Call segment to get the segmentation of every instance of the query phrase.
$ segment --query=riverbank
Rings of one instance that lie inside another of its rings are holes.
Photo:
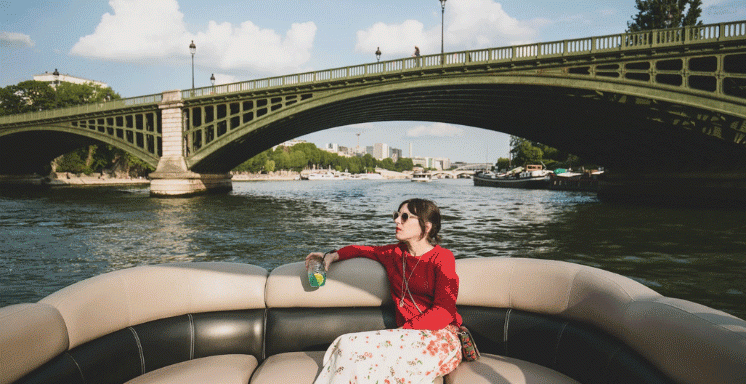
[[[61,172],[47,176],[34,175],[12,176],[0,176],[0,185],[13,186],[33,186],[50,187],[73,186],[106,186],[129,185],[137,185],[146,186],[150,184],[150,180],[145,177],[119,177],[98,173],[93,173],[89,175],[65,172]],[[301,176],[299,172],[291,171],[276,171],[278,172],[260,173],[252,173],[242,172],[232,173],[232,181],[289,181],[300,180]],[[412,177],[410,172],[401,173],[377,168],[377,172],[385,179],[408,179]]]

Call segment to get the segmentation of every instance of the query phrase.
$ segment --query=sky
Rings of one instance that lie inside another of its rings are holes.
[[[442,15],[440,2],[435,0],[315,0],[70,0],[66,1],[0,0],[0,87],[16,84],[56,69],[61,73],[106,83],[124,98],[191,88],[192,68],[189,44],[193,40],[197,48],[194,57],[194,81],[196,87],[209,86],[212,74],[219,84],[375,62],[375,50],[380,47],[382,61],[411,56],[416,44],[424,55],[441,52],[441,16],[444,20],[443,40],[446,52],[561,40],[622,33],[635,12],[634,0],[583,0],[567,1],[545,0],[448,0]],[[458,125],[428,122],[385,122],[338,127],[300,137],[319,146],[330,143],[348,146],[361,146],[385,143],[409,156],[410,142],[415,156],[446,157],[452,161],[495,162],[498,157],[508,157],[509,136],[498,132]],[[742,0],[703,0],[702,21],[706,24],[746,19],[746,3]]]

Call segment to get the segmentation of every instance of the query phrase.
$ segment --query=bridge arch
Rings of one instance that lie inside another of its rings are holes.
[[[154,109],[147,112],[128,113],[105,117],[95,116],[64,117],[4,130],[0,130],[0,146],[3,150],[0,155],[0,174],[42,174],[52,160],[59,156],[86,145],[99,144],[111,145],[132,155],[155,168],[158,164],[160,153],[160,127],[158,111]]]
[[[580,156],[592,162],[618,169],[642,166],[684,170],[701,169],[703,164],[742,170],[746,163],[746,149],[741,130],[746,118],[746,109],[734,109],[706,93],[672,87],[652,89],[649,83],[631,84],[604,78],[596,79],[549,74],[538,71],[527,71],[523,73],[428,76],[396,80],[338,90],[312,92],[314,96],[240,126],[188,157],[188,166],[195,172],[226,172],[247,159],[272,146],[305,134],[350,124],[387,121],[426,121],[458,124],[496,131],[531,139]]]

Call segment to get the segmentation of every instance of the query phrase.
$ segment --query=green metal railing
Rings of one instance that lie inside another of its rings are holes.
[[[673,28],[549,42],[465,51],[452,52],[425,56],[417,58],[412,57],[332,69],[253,80],[215,86],[211,86],[181,91],[182,100],[206,96],[253,91],[339,81],[444,67],[495,64],[585,55],[596,53],[621,52],[660,47],[671,47],[731,40],[746,40],[746,20],[691,27]],[[31,120],[42,119],[122,108],[140,104],[159,103],[163,95],[157,94],[76,107],[0,117],[0,124]]]
[[[162,94],[149,95],[115,100],[104,102],[87,104],[71,107],[55,109],[12,115],[0,116],[0,124],[22,122],[32,120],[41,120],[93,112],[97,112],[121,109],[137,105],[154,104],[162,102]]]
[[[721,41],[746,39],[746,20],[700,26],[664,29],[541,43],[455,52],[425,56],[418,58],[404,58],[381,62],[254,80],[182,91],[182,98],[186,99],[205,96],[311,84],[342,80],[448,66],[461,66],[505,63],[528,60],[585,55],[600,52],[620,52],[659,47],[669,47]]]

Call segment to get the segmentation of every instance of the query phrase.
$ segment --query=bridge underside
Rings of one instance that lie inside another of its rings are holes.
[[[281,142],[313,132],[350,124],[385,121],[428,121],[458,124],[502,132],[538,141],[616,171],[713,172],[742,172],[746,167],[746,146],[735,143],[733,126],[743,126],[743,118],[714,113],[710,111],[619,93],[580,89],[568,87],[515,83],[511,84],[448,84],[375,92],[309,107],[267,123],[256,122],[256,126],[247,126],[243,136],[200,158],[192,158],[191,170],[202,173],[227,172],[245,160]]]
[[[97,141],[86,137],[62,132],[50,131],[28,131],[10,135],[0,136],[0,175],[28,175],[33,174],[44,175],[48,174],[51,161],[59,156],[84,146],[97,143]]]

